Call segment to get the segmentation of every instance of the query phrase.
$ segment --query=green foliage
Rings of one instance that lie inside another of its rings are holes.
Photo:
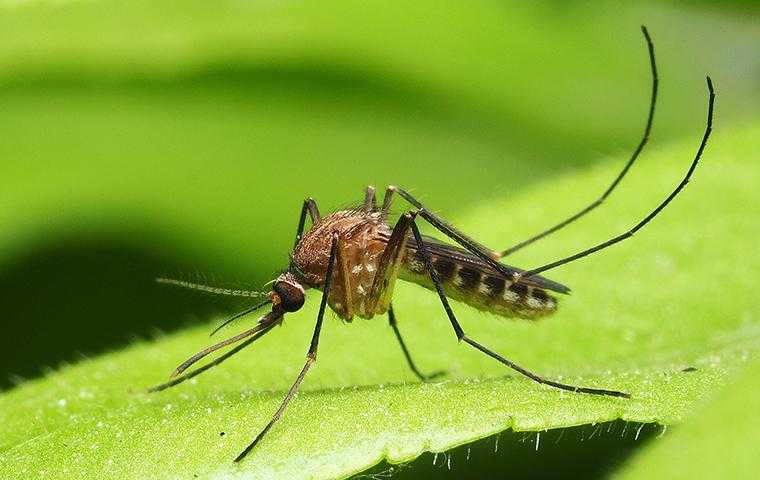
[[[536,431],[619,419],[637,422],[677,423],[724,384],[728,375],[759,347],[755,304],[749,294],[759,265],[756,255],[736,264],[737,252],[750,250],[758,224],[742,220],[747,205],[757,201],[758,170],[746,161],[757,148],[758,127],[718,134],[693,182],[678,201],[633,242],[555,273],[554,277],[573,286],[576,294],[564,299],[558,316],[536,324],[508,322],[456,305],[468,333],[522,363],[557,379],[629,391],[633,400],[572,395],[536,385],[505,370],[487,358],[456,343],[435,298],[416,286],[400,286],[396,303],[403,330],[423,369],[449,368],[449,380],[438,384],[414,383],[386,325],[381,320],[346,326],[330,320],[325,327],[319,362],[282,422],[240,467],[229,462],[267,420],[303,361],[319,295],[313,295],[306,310],[289,316],[283,326],[239,357],[190,383],[150,396],[141,390],[159,381],[182,359],[206,344],[208,327],[199,327],[86,361],[18,387],[0,399],[4,477],[51,476],[143,478],[222,475],[295,476],[308,472],[318,478],[340,477],[365,468],[385,456],[393,461],[410,460],[425,450],[441,451],[505,429]],[[651,152],[604,213],[536,248],[531,257],[548,251],[567,252],[628,226],[669,190],[687,165],[696,141]],[[454,220],[490,244],[503,235],[505,217],[533,230],[580,185],[590,188],[603,185],[620,165],[615,161],[538,186],[511,200],[496,200]],[[696,228],[695,220],[706,221],[710,228]]]
[[[179,250],[210,265],[262,282],[282,264],[293,226],[284,227],[303,197],[311,194],[329,208],[346,204],[366,184],[401,184],[436,197],[437,208],[464,210],[490,196],[506,196],[531,183],[632,147],[645,115],[649,81],[645,47],[637,26],[645,18],[656,42],[663,86],[654,139],[659,141],[699,130],[702,120],[703,75],[709,70],[721,88],[720,120],[747,118],[758,95],[750,67],[758,61],[750,48],[758,37],[756,26],[695,11],[653,6],[629,10],[616,4],[580,4],[559,8],[552,3],[532,8],[487,2],[442,8],[435,2],[393,7],[339,2],[224,2],[209,11],[206,2],[182,1],[183,8],[161,2],[42,2],[0,10],[0,27],[6,39],[0,43],[0,118],[3,195],[0,222],[11,235],[0,236],[0,262],[6,262],[52,235],[129,231],[131,245]]]
[[[753,295],[760,263],[756,254],[760,126],[752,118],[759,94],[756,85],[758,27],[734,12],[650,4],[625,8],[617,2],[558,4],[415,2],[406,6],[340,2],[220,2],[211,10],[205,2],[32,2],[0,6],[0,148],[2,187],[0,194],[0,267],[71,237],[110,238],[205,269],[246,278],[255,289],[285,265],[301,198],[314,195],[325,212],[359,199],[362,186],[395,183],[412,189],[429,205],[489,246],[506,247],[574,211],[607,186],[635,142],[645,114],[649,77],[639,25],[644,19],[655,39],[661,74],[661,98],[651,145],[609,204],[581,223],[515,256],[508,262],[528,268],[598,242],[629,227],[667,194],[688,166],[704,123],[704,72],[712,73],[718,93],[716,132],[692,184],[654,224],[623,245],[547,275],[574,288],[556,316],[537,323],[507,321],[454,305],[470,335],[525,366],[553,378],[632,392],[632,401],[567,394],[535,385],[456,341],[434,295],[413,285],[399,285],[395,302],[402,330],[419,365],[426,370],[449,369],[445,382],[420,385],[410,373],[383,318],[346,326],[331,318],[325,325],[319,360],[280,424],[239,468],[230,461],[266,422],[303,362],[320,295],[313,292],[306,307],[247,351],[194,381],[157,395],[144,394],[182,360],[207,344],[210,325],[193,327],[54,370],[0,395],[0,478],[144,478],[313,476],[320,478],[347,476],[383,459],[407,461],[427,450],[442,451],[506,429],[538,431],[615,420],[677,424],[707,409],[713,426],[726,419],[739,423],[739,396],[708,403],[757,350],[759,322]],[[626,474],[634,478],[688,443],[699,452],[709,427],[705,421],[686,425],[634,461]],[[24,319],[4,324],[6,338],[17,344],[47,332],[27,329]],[[733,451],[751,463],[752,429],[744,429]],[[131,330],[99,310],[97,328]],[[50,324],[76,325],[63,307],[45,319]],[[752,377],[746,376],[730,391],[752,392]],[[57,291],[82,280],[73,268]],[[143,302],[151,310],[150,300],[125,296],[113,305]],[[52,337],[45,348],[77,340]]]
[[[662,441],[646,449],[622,472],[619,478],[626,479],[652,478],[685,479],[698,477],[709,478],[751,478],[757,474],[758,461],[755,448],[760,421],[754,413],[760,408],[760,392],[757,379],[760,374],[760,365],[756,362],[747,368],[712,402],[690,415],[690,422]]]

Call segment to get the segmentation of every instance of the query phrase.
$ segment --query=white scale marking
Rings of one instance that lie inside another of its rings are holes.
[[[543,303],[539,300],[533,297],[528,297],[527,301],[527,305],[532,308],[535,309],[539,309],[543,307]]]
[[[515,303],[519,301],[519,297],[516,293],[512,291],[507,288],[506,287],[503,296],[504,300],[511,303]]]

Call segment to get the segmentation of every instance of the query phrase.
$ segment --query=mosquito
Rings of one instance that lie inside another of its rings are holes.
[[[385,314],[410,369],[422,381],[432,380],[443,372],[425,375],[417,368],[399,330],[392,304],[392,297],[397,279],[418,284],[436,293],[457,339],[540,384],[572,392],[630,399],[629,393],[608,389],[566,384],[543,377],[517,364],[470,337],[458,321],[449,300],[455,300],[507,318],[535,319],[554,313],[557,308],[556,294],[568,294],[569,287],[539,275],[627,240],[645,226],[677,196],[689,181],[706,146],[712,127],[715,94],[711,78],[707,76],[708,102],[706,127],[696,153],[681,182],[654,210],[628,230],[608,240],[564,258],[527,270],[505,265],[501,259],[565,227],[601,205],[618,185],[636,160],[648,141],[657,100],[658,78],[653,44],[646,27],[641,27],[648,51],[652,80],[649,110],[642,138],[623,168],[599,198],[563,221],[503,251],[489,249],[434,213],[406,190],[395,186],[387,186],[381,206],[377,204],[374,186],[366,186],[363,202],[358,206],[322,216],[314,199],[308,197],[302,205],[289,267],[273,281],[271,290],[262,301],[233,316],[222,325],[271,304],[271,309],[250,329],[200,351],[179,365],[168,382],[151,388],[152,393],[178,384],[219,364],[265,335],[282,322],[286,314],[298,311],[304,304],[307,289],[321,290],[322,295],[315,326],[304,365],[273,416],[256,437],[234,460],[238,463],[256,446],[280,418],[316,359],[326,306],[348,323],[356,317],[368,319]],[[257,292],[237,291],[169,279],[158,279],[163,282],[220,294],[251,297]],[[389,216],[392,203],[397,196],[411,206],[391,227]],[[454,243],[449,243],[421,234],[417,224],[421,219]],[[213,352],[237,343],[235,347],[201,367],[186,372],[192,365]],[[312,223],[307,231],[307,218]]]

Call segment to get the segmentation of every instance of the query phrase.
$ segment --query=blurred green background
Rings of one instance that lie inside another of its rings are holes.
[[[704,74],[710,72],[720,89],[718,118],[723,131],[756,118],[760,101],[759,8],[752,2],[641,2],[634,6],[617,2],[275,2],[127,1],[0,1],[0,294],[4,333],[0,337],[0,387],[4,389],[62,363],[124,346],[133,338],[176,329],[235,307],[229,301],[156,287],[152,278],[162,274],[258,288],[285,265],[302,199],[313,195],[324,212],[359,201],[363,185],[399,184],[416,192],[437,210],[451,216],[490,199],[509,198],[519,190],[617,154],[623,161],[638,140],[647,110],[649,75],[639,24],[646,23],[655,41],[661,78],[661,95],[652,140],[653,145],[700,136],[705,102]],[[580,186],[570,205],[580,205],[597,194]],[[522,238],[509,236],[504,247]]]

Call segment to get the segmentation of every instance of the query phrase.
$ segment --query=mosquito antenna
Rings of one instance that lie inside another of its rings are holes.
[[[190,282],[177,279],[159,277],[155,279],[155,282],[163,284],[167,284],[189,289],[201,291],[213,294],[240,297],[261,297],[266,295],[266,293],[255,291],[240,289],[233,289]]]
[[[266,328],[276,319],[281,316],[272,317],[271,313],[261,317],[256,326],[239,334],[224,340],[208,347],[195,354],[180,364],[169,377],[175,378],[192,365],[201,359],[217,350],[251,336]]]
[[[211,332],[209,336],[212,336],[224,327],[233,321],[257,310],[266,305],[271,303],[271,299],[268,299],[263,302],[257,305],[248,308],[234,315],[226,320]]]

